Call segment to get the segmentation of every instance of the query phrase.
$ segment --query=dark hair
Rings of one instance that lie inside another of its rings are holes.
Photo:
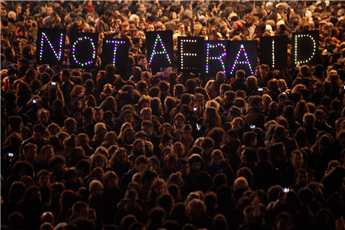
[[[45,135],[44,134],[46,130],[46,127],[45,126],[41,124],[38,124],[34,126],[33,131],[33,132],[40,133],[41,135]]]

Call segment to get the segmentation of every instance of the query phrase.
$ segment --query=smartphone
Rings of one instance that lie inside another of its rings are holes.
[[[193,110],[196,111],[197,111],[197,107],[194,107]]]
[[[283,94],[286,94],[286,92],[283,92]]]
[[[243,113],[245,112],[245,107],[242,107],[240,108]]]
[[[15,157],[14,156],[14,154],[12,153],[8,153],[8,157],[11,158]]]
[[[197,128],[197,130],[201,130],[201,126],[198,124],[196,124]]]
[[[51,82],[51,85],[56,86],[56,82]]]
[[[344,91],[345,89],[345,84],[344,86]]]
[[[284,193],[288,193],[290,190],[290,188],[286,187],[287,188],[283,188],[282,190]]]
[[[254,125],[250,125],[251,130],[252,129],[256,128],[256,126]]]
[[[258,88],[258,91],[261,92],[263,91],[263,88]]]
[[[34,101],[32,102],[36,104],[38,102],[36,100],[32,100]]]

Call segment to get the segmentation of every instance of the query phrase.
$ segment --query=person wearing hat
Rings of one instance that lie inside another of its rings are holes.
[[[89,190],[90,196],[96,197],[102,195],[104,188],[103,184],[98,180],[92,180],[89,184]]]
[[[105,123],[101,122],[98,122],[94,127],[94,132],[95,134],[92,140],[91,141],[91,147],[95,149],[101,145],[107,132],[107,128]]]
[[[125,33],[127,33],[129,30],[130,26],[128,22],[126,21],[122,23],[121,27],[121,31]]]
[[[131,190],[126,191],[125,198],[121,200],[119,204],[118,205],[118,212],[115,219],[115,224],[120,227],[120,224],[124,217],[130,214],[134,215],[136,217],[137,221],[144,223],[146,222],[143,213],[143,211],[140,205],[143,202],[139,198],[138,192],[133,189],[129,189]]]
[[[132,38],[134,38],[135,37],[138,30],[136,26],[134,25],[136,24],[131,23],[129,27],[129,31],[130,33]]]
[[[193,153],[189,158],[188,162],[190,166],[190,182],[194,185],[196,189],[194,190],[200,190],[204,192],[205,192],[210,188],[211,184],[211,178],[209,174],[204,171],[204,162],[199,154]]]
[[[184,124],[182,128],[180,134],[181,132],[180,140],[181,144],[182,142],[185,148],[185,154],[189,154],[188,153],[193,144],[194,140],[192,136],[192,126],[189,124]]]
[[[235,105],[234,105],[229,109],[228,116],[228,120],[231,121],[237,117],[242,117],[243,115],[242,110],[238,107]]]

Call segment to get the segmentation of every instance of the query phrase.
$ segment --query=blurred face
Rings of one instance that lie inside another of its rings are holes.
[[[183,133],[182,134],[182,135],[184,139],[189,139],[191,136],[191,132],[185,132]]]
[[[103,191],[101,187],[96,187],[92,189],[91,194],[91,195],[95,197],[100,196],[102,195]],[[86,215],[87,217],[87,214]]]
[[[31,194],[30,199],[31,200],[38,203],[41,203],[41,193],[38,189],[38,191],[35,191]]]
[[[50,15],[51,15],[52,11],[53,13],[53,8],[52,7],[48,7],[47,10],[47,14]]]
[[[220,155],[214,155],[213,158],[213,163],[216,165],[222,164],[220,163],[224,160],[223,159]]]
[[[16,8],[16,13],[17,15],[21,14],[22,8],[19,4]]]
[[[53,156],[54,158],[54,150],[52,148],[48,148],[44,151],[43,156],[43,158],[45,162],[48,162]]]
[[[174,159],[172,159],[166,162],[166,168],[170,170],[173,170],[174,169],[176,164],[176,160]]]
[[[182,33],[185,31],[185,27],[186,26],[182,25],[177,29]]]
[[[178,127],[182,127],[184,124],[184,119],[180,117],[179,117],[175,119],[175,125]]]
[[[146,12],[146,8],[144,4],[141,4],[139,8],[140,11],[142,12]]]
[[[201,31],[202,36],[206,36],[207,34],[207,29],[205,28],[204,27]]]
[[[41,188],[45,188],[49,187],[50,183],[50,180],[48,175],[41,175],[38,182],[38,186]]]
[[[144,153],[145,151],[145,145],[143,141],[140,141],[136,142],[136,143],[134,147],[135,147],[135,150],[139,151]]]
[[[73,117],[76,121],[80,121],[82,118],[82,114],[80,112],[76,112],[72,115]]]
[[[288,222],[288,221],[281,219],[283,220],[279,220],[277,224],[277,230],[291,230],[291,223]]]
[[[96,159],[95,162],[95,167],[99,167],[103,168],[105,164],[105,162],[103,158],[100,157]]]
[[[200,171],[201,167],[201,163],[199,162],[193,162],[191,166],[192,173],[193,171],[195,173]]]
[[[134,141],[135,137],[134,135],[136,134],[132,131],[128,131],[126,134],[126,139],[129,140],[127,141],[132,143]]]
[[[126,23],[122,25],[122,30],[123,32],[127,32],[129,29],[129,24]]]
[[[142,163],[138,165],[136,165],[136,169],[137,171],[143,173],[147,168],[148,170],[148,164]]]
[[[179,145],[175,145],[174,149],[174,153],[176,153],[179,158],[183,157],[184,153],[185,150],[183,145],[177,144]]]
[[[171,128],[168,126],[163,126],[162,133],[165,134],[171,134],[172,132]]]
[[[142,66],[144,66],[148,63],[147,62],[146,58],[142,58],[144,59],[139,60],[138,64]]]
[[[53,171],[55,174],[59,174],[64,172],[64,165],[60,163],[60,164],[55,165],[53,169]]]
[[[184,165],[182,165],[179,170],[183,176],[188,176],[190,172],[190,165],[188,164]]]
[[[291,160],[294,168],[301,168],[303,164],[303,154],[298,153],[298,154],[296,153],[295,155],[294,153]]]
[[[103,115],[101,111],[99,110],[95,110],[93,113],[93,118],[96,123],[99,122],[101,122],[103,119]]]
[[[150,111],[144,111],[141,115],[141,117],[140,117],[143,121],[147,120],[151,120],[152,116]]]
[[[144,125],[146,126],[142,126],[142,129],[149,137],[152,133],[152,128],[148,126]]]
[[[80,137],[78,137],[77,141],[77,145],[80,146],[85,147],[83,146],[87,146],[87,138],[82,136]]]
[[[118,185],[118,180],[116,178],[110,177],[108,180],[108,187],[113,188],[117,187]]]
[[[267,74],[266,70],[262,69],[261,67],[259,71],[262,78],[264,78],[268,75]]]
[[[43,138],[43,135],[41,133],[37,132],[33,132],[33,140],[35,143],[39,143],[42,142]]]
[[[133,121],[133,117],[132,113],[128,113],[124,115],[124,122],[132,123]]]
[[[126,161],[127,156],[125,152],[121,152],[119,153],[118,153],[116,157],[116,161],[122,164],[124,164]]]
[[[161,195],[162,195],[164,190],[162,185],[157,185],[159,186],[155,187],[154,192],[155,190],[155,194],[157,195],[157,197]]]
[[[83,25],[82,24],[82,20],[78,18],[76,21],[76,25],[79,26]]]
[[[139,17],[135,17],[134,19],[135,25],[138,25],[140,20]]]
[[[144,31],[146,28],[146,27],[144,23],[140,23],[139,25],[139,29]],[[141,38],[142,38],[142,37],[141,36]]]
[[[53,201],[59,201],[61,194],[57,189],[53,188],[51,189],[50,190],[50,200]]]
[[[296,184],[300,186],[306,186],[308,182],[308,178],[307,173],[303,172],[305,173],[298,173],[296,180]]]
[[[176,12],[173,12],[172,15],[172,19],[177,19],[177,15]]]
[[[148,24],[148,29],[146,29],[150,32],[151,32],[155,31],[154,26],[155,25],[150,24],[149,26]]]
[[[196,100],[195,105],[197,107],[203,107],[204,105],[204,101],[202,97],[200,97]]]

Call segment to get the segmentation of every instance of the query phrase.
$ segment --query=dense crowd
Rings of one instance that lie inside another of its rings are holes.
[[[345,6],[343,1],[267,1],[246,2],[234,1],[83,1],[1,1],[1,229],[82,230],[118,229],[123,230],[156,229],[179,230],[206,229],[345,230],[345,108]],[[173,30],[174,54],[177,59],[177,37],[182,36],[202,37],[206,40],[259,40],[266,36],[287,36],[290,40],[293,32],[319,30],[319,64],[313,66],[292,64],[290,44],[285,69],[271,70],[270,66],[259,62],[253,76],[247,76],[245,70],[237,70],[234,78],[230,79],[221,71],[211,78],[206,78],[202,74],[178,71],[177,66],[154,70],[147,65],[145,31]],[[98,55],[102,54],[102,39],[107,38],[130,39],[128,58],[127,74],[116,74],[116,67],[109,63],[103,70],[99,66],[89,69],[74,69],[64,65],[38,65],[35,56],[37,31],[39,27],[67,29],[67,36],[77,32],[99,33]]]

